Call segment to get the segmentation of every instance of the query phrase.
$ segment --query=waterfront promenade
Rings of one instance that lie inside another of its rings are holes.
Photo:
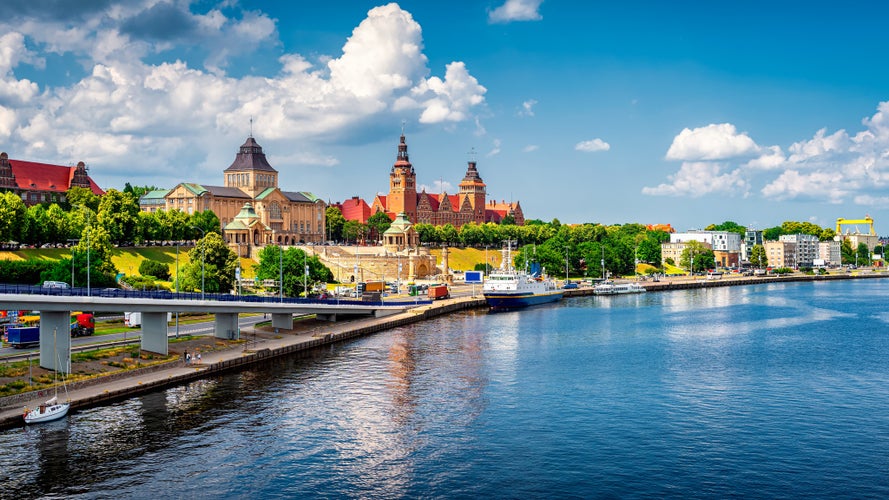
[[[485,306],[479,290],[475,296],[465,295],[417,307],[400,314],[379,318],[367,318],[319,325],[307,330],[301,329],[280,331],[278,335],[261,335],[261,341],[240,343],[231,348],[202,352],[202,363],[187,365],[181,360],[95,379],[86,384],[77,384],[68,390],[73,411],[105,404],[155,390],[184,383],[272,358],[286,355],[424,320],[456,311]],[[822,276],[754,277],[728,277],[717,280],[709,280],[704,277],[669,277],[657,282],[646,281],[642,283],[650,292],[796,281],[823,281],[889,277],[887,272],[872,272],[863,274],[833,274]],[[23,426],[21,415],[23,406],[34,407],[49,398],[46,394],[28,393],[0,399],[0,428]],[[565,297],[592,295],[592,287],[565,291]],[[250,338],[252,331],[244,330],[241,338]],[[468,286],[457,286],[463,289],[468,294]]]

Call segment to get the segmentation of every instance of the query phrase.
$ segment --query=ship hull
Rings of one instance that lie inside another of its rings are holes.
[[[564,297],[562,291],[553,291],[538,294],[528,293],[513,294],[500,292],[492,292],[484,293],[484,296],[489,306],[493,309],[509,309],[522,308],[531,306],[559,301]]]

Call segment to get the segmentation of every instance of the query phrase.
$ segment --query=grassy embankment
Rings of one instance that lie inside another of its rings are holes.
[[[111,259],[118,271],[127,275],[138,275],[139,266],[143,260],[153,260],[166,264],[170,270],[171,277],[176,275],[176,247],[129,247],[127,248],[114,248]],[[71,257],[71,249],[25,249],[14,251],[0,251],[0,260],[22,260],[33,259],[54,261]],[[258,263],[248,258],[241,258],[242,277],[249,278],[254,276],[253,266]],[[189,256],[186,248],[180,248],[178,260],[180,269],[190,262]],[[164,284],[170,285],[171,281]]]

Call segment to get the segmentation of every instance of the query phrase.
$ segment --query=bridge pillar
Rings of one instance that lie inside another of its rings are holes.
[[[70,312],[62,311],[41,311],[39,336],[40,344],[40,367],[69,374],[71,365],[70,360],[70,323],[71,317]]]
[[[321,320],[332,322],[336,322],[337,318],[337,314],[316,314],[316,319]]]
[[[293,315],[289,313],[285,314],[272,313],[272,326],[277,329],[293,330]]]
[[[238,338],[239,332],[238,313],[215,313],[215,330],[214,334],[215,338],[228,339]]]
[[[164,355],[168,355],[168,336],[167,313],[163,312],[142,312],[142,326],[141,349],[147,351]]]

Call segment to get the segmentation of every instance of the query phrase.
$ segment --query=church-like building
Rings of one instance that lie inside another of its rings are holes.
[[[475,160],[469,160],[466,173],[459,186],[457,195],[444,193],[437,194],[427,193],[425,189],[418,193],[415,170],[409,159],[408,147],[403,133],[398,144],[397,156],[389,175],[389,193],[385,195],[377,195],[370,207],[370,213],[384,212],[394,221],[399,214],[404,214],[410,222],[430,224],[438,226],[450,224],[456,227],[469,223],[501,222],[506,216],[511,216],[517,225],[524,225],[524,216],[519,202],[505,202],[487,201],[486,185],[479,174]]]

